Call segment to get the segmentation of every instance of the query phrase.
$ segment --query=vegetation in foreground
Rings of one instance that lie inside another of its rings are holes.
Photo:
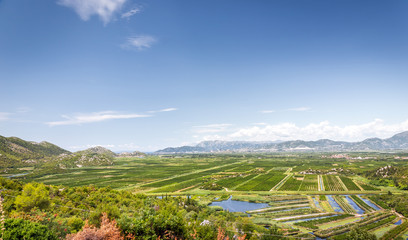
[[[257,238],[268,232],[268,230],[252,223],[247,217],[241,217],[225,211],[219,211],[201,204],[193,197],[165,197],[161,199],[140,194],[133,194],[127,191],[118,191],[107,188],[98,188],[93,186],[75,187],[66,187],[46,185],[39,183],[31,183],[23,184],[19,182],[8,180],[1,178],[0,183],[4,199],[2,203],[6,220],[4,224],[4,239],[87,239],[85,238],[77,238],[75,234],[82,236],[89,234],[100,235],[104,232],[131,239],[216,239],[221,233],[225,236],[231,238],[235,235],[246,239]]]
[[[79,166],[63,159],[40,162],[29,168],[25,167],[7,168],[14,173],[4,174],[20,181],[1,180],[3,203],[6,219],[4,223],[7,239],[35,238],[50,239],[82,239],[86,236],[101,236],[109,232],[114,238],[147,239],[221,239],[237,237],[248,239],[273,239],[297,237],[314,238],[309,232],[339,239],[359,239],[363,236],[370,238],[377,229],[385,229],[384,236],[398,237],[406,232],[406,225],[391,227],[399,218],[405,222],[407,196],[401,183],[405,182],[403,172],[407,161],[394,154],[364,153],[351,153],[342,158],[332,158],[322,154],[293,154],[289,156],[280,154],[181,155],[126,157],[109,156],[110,162],[104,166]],[[232,195],[235,200],[267,203],[271,206],[264,210],[251,212],[251,216],[241,213],[230,213],[206,205],[215,199],[226,200]],[[370,174],[396,168],[389,172],[393,184],[382,185],[375,182],[384,176]],[[361,214],[357,213],[356,206],[363,211],[362,217],[369,220],[356,222]],[[90,155],[99,156],[107,153],[85,152]],[[297,223],[285,223],[286,218],[295,219]],[[338,231],[325,231],[327,225]],[[365,202],[369,198],[377,207]],[[62,160],[65,164],[53,164]],[[373,213],[373,221],[369,221]]]

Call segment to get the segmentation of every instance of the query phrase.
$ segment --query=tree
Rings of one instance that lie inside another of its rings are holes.
[[[372,234],[364,230],[358,228],[354,228],[346,235],[346,239],[351,240],[375,240],[378,238],[373,234]]]
[[[22,193],[22,195],[17,196],[15,202],[17,209],[18,210],[22,210],[27,212],[36,207],[40,209],[45,209],[49,207],[50,203],[49,191],[44,184],[34,183],[29,183],[24,186]]]
[[[5,228],[4,235],[4,239],[16,240],[23,239],[35,239],[54,240],[58,239],[54,233],[49,230],[46,226],[36,223],[21,219],[7,219],[4,224]]]

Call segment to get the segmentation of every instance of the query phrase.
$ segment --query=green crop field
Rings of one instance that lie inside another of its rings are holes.
[[[317,191],[318,189],[318,182],[317,175],[305,175],[302,183],[299,190],[302,191]]]
[[[301,184],[303,180],[299,180],[293,176],[287,180],[279,189],[279,191],[298,191]]]
[[[323,180],[326,192],[327,191],[342,191],[346,190],[344,189],[339,181],[340,180],[335,177],[337,176],[331,175],[323,175]]]
[[[349,178],[344,176],[340,176],[340,178],[349,191],[360,191],[360,188]]]
[[[116,158],[113,165],[63,169],[42,172],[32,168],[23,170],[29,173],[18,178],[23,181],[36,181],[48,184],[75,187],[89,185],[130,191],[136,193],[154,196],[192,196],[202,204],[208,204],[217,199],[217,201],[226,200],[230,197],[234,200],[268,204],[264,209],[235,214],[243,217],[251,213],[251,221],[262,226],[270,226],[275,224],[283,229],[295,229],[286,233],[303,238],[302,232],[313,232],[317,236],[344,239],[352,227],[358,227],[379,236],[390,236],[401,235],[407,231],[404,227],[389,227],[398,217],[386,205],[383,199],[387,196],[390,202],[394,198],[392,194],[404,194],[403,190],[387,186],[372,186],[372,180],[364,176],[364,171],[375,171],[377,167],[389,164],[389,159],[361,162],[344,159],[328,160],[315,155],[309,156],[301,154],[289,157],[271,154],[247,155],[232,154],[230,155],[213,155],[147,156],[143,158]],[[332,205],[325,194],[331,195],[338,207]],[[358,214],[352,203],[364,210],[363,214]],[[378,210],[364,201],[371,201],[372,205],[382,206]],[[341,171],[333,170],[333,166],[341,166]],[[365,200],[356,195],[362,193]],[[340,207],[343,212],[335,212]],[[319,177],[322,185],[319,190]]]

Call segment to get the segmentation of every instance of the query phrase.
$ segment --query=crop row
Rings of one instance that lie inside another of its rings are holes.
[[[261,216],[271,218],[279,218],[291,216],[300,215],[306,215],[315,213],[319,213],[319,211],[315,209],[309,208],[299,208],[301,209],[296,209],[284,211],[281,211],[267,212],[256,214],[259,216]]]
[[[307,196],[301,195],[270,195],[266,197],[273,202],[280,202],[293,201],[297,201],[308,200]]]
[[[362,199],[355,195],[351,195],[351,197],[357,205],[361,208],[366,211],[370,211],[369,212],[375,211],[375,209],[374,208],[370,206],[362,200]]]
[[[323,181],[324,183],[325,191],[342,191],[344,190],[341,183],[339,181],[334,175],[323,175]]]
[[[378,191],[379,189],[370,185],[366,184],[362,182],[358,182],[359,185],[366,191]]]
[[[356,210],[346,201],[344,196],[333,196],[334,199],[339,205],[346,213],[350,213],[352,214],[356,212]]]
[[[405,221],[405,222],[392,229],[383,235],[380,239],[380,240],[384,240],[393,239],[395,238],[408,228],[408,221]]]
[[[374,222],[363,227],[360,229],[363,229],[367,231],[369,231],[377,228],[384,225],[391,223],[396,217],[395,215],[392,215],[379,221],[378,222]]]
[[[391,215],[391,216],[375,222],[373,222],[362,227],[359,228],[366,231],[372,231],[376,229],[387,225],[393,221],[396,217],[395,215]],[[347,233],[342,233],[342,234],[334,236],[333,239],[338,240],[349,240],[349,236],[347,236]]]
[[[353,216],[349,214],[341,214],[343,215],[339,215],[325,218],[316,219],[300,222],[294,223],[294,225],[301,226],[313,229],[318,229],[318,227],[317,225],[336,221],[347,218]]]
[[[285,182],[283,186],[278,189],[280,191],[298,191],[300,186],[302,182],[302,180],[297,180],[295,177],[291,177]]]
[[[237,187],[236,190],[241,191],[251,191],[249,190],[258,191],[268,191],[274,186],[282,179],[283,179],[285,175],[280,172],[271,171],[270,173],[259,175],[259,176],[252,179],[242,185]]]
[[[366,217],[366,218],[352,224],[343,225],[315,232],[315,235],[321,238],[326,238],[335,235],[337,235],[350,231],[351,228],[355,227],[359,227],[359,228],[372,223],[379,221],[392,215],[393,214],[387,213],[379,213],[381,214],[377,214]]]
[[[268,191],[281,181],[285,176],[285,175],[280,172],[273,172],[271,176],[267,179],[265,181],[261,182],[255,187],[251,190],[258,191]],[[267,174],[270,175],[271,173]]]
[[[220,180],[216,182],[219,185],[227,188],[231,188],[237,186],[237,185],[249,180],[257,175],[253,174],[249,174],[251,175],[242,176],[228,177]]]
[[[317,175],[305,175],[302,183],[299,190],[302,191],[317,191],[318,189],[318,180]]]
[[[216,168],[203,171],[198,173],[194,173],[181,176],[165,180],[152,183],[143,185],[142,187],[160,187],[173,184],[198,178],[215,173],[223,171],[227,169],[231,168],[231,166],[225,166],[217,168]]]
[[[181,190],[192,186],[197,185],[202,183],[202,179],[200,178],[196,178],[198,179],[194,179],[171,185],[163,186],[165,187],[158,188],[152,191],[153,192],[157,193],[160,192],[173,192]]]
[[[290,201],[278,202],[270,202],[269,205],[274,206],[292,205],[301,204],[308,204],[309,202],[309,200],[307,199],[303,199],[299,200]]]
[[[349,191],[360,191],[361,189],[349,178],[344,176],[340,176],[341,181],[342,181]]]

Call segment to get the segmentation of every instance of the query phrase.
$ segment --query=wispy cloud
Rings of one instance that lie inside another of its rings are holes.
[[[260,111],[260,113],[267,114],[271,113],[284,112],[302,112],[309,111],[312,109],[309,107],[299,107],[297,108],[290,108],[282,110],[264,110]]]
[[[0,112],[0,121],[4,121],[8,120],[10,115],[11,115],[11,113],[5,112]]]
[[[259,112],[266,114],[270,113],[274,113],[277,111],[273,110],[263,110]]]
[[[87,123],[99,122],[104,121],[115,119],[129,119],[138,118],[149,117],[152,115],[138,114],[133,114],[135,113],[127,114],[120,113],[113,111],[106,111],[102,112],[86,113],[76,114],[71,116],[65,115],[62,116],[65,120],[49,122],[45,123],[50,126],[73,125],[77,125]]]
[[[121,15],[121,18],[125,18],[128,19],[134,15],[140,12],[140,9],[138,8],[134,8],[126,12]]]
[[[210,125],[193,126],[193,127],[192,131],[195,133],[200,133],[198,134],[205,133],[214,133],[223,132],[227,130],[233,124],[208,124]]]
[[[149,48],[155,43],[157,42],[157,39],[152,36],[146,35],[142,35],[138,36],[135,36],[127,38],[126,42],[120,46],[125,49],[135,49],[140,51]]]
[[[178,110],[178,108],[167,108],[163,109],[150,111],[148,111],[148,113],[152,113],[165,112],[169,112]]]
[[[312,109],[308,107],[299,107],[297,108],[290,108],[286,110],[289,111],[295,111],[299,112],[308,111]]]
[[[82,20],[87,21],[93,15],[98,15],[102,21],[106,24],[111,21],[113,15],[121,9],[123,5],[127,0],[58,0],[57,3],[64,6],[68,7],[73,8],[78,15],[79,15]]]
[[[311,123],[305,126],[299,126],[293,123],[284,123],[272,125],[271,124],[260,126],[251,126],[240,128],[229,134],[223,135],[208,135],[201,138],[204,140],[236,140],[259,141],[293,140],[301,139],[302,140],[310,140],[327,139],[347,141],[360,141],[372,137],[386,138],[400,132],[408,130],[408,120],[394,124],[388,124],[380,119],[376,119],[367,123],[352,125],[340,126],[332,124],[328,121],[324,121],[317,123]]]

